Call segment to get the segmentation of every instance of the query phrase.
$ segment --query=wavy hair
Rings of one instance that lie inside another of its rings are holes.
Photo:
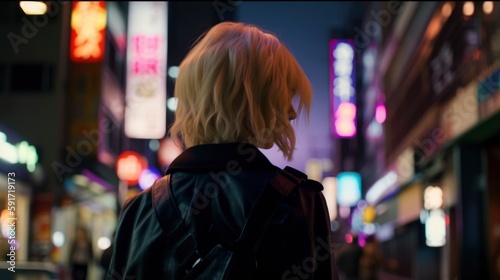
[[[170,134],[175,137],[180,137],[186,147],[201,144],[239,142],[246,142],[262,148],[269,148],[276,144],[287,160],[291,160],[295,149],[295,133],[289,121],[295,116],[290,116],[290,111],[298,116],[305,110],[308,117],[312,96],[312,89],[308,79],[297,61],[288,49],[276,36],[252,25],[235,22],[223,22],[214,26],[207,32],[201,36],[179,66],[179,72],[175,83],[174,94],[178,100],[174,123],[170,129]]]

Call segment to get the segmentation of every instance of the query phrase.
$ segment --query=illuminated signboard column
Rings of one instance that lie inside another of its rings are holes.
[[[68,157],[82,158],[84,156],[95,156],[97,149],[98,141],[90,141],[85,135],[94,134],[96,139],[100,137],[98,119],[98,108],[100,100],[102,80],[102,69],[104,61],[106,36],[107,17],[106,2],[102,1],[73,1],[72,5],[71,18],[71,30],[69,46],[68,88],[66,112],[67,138],[68,145],[66,149]],[[58,175],[60,181],[62,175]]]
[[[43,168],[38,162],[38,153],[36,148],[31,144],[21,139],[16,135],[11,138],[12,132],[8,130],[0,131],[0,235],[5,243],[6,247],[15,246],[15,260],[22,261],[28,260],[29,256],[29,248],[33,248],[30,238],[30,221],[34,228],[38,225],[33,222],[39,213],[31,212],[31,206],[34,200],[33,193],[34,187],[42,182],[40,179],[44,176]],[[41,230],[32,234],[34,239],[41,234]],[[10,250],[6,253],[9,260]],[[31,218],[29,213],[35,213]],[[13,233],[13,224],[14,226],[15,233]]]
[[[78,62],[96,62],[101,61],[104,56],[106,24],[106,5],[104,1],[75,1],[72,5],[71,28],[70,51],[70,56],[73,61]]]
[[[151,139],[159,139],[164,137],[166,132],[166,70],[167,48],[167,31],[168,7],[166,2],[129,2],[128,44],[127,51],[127,72],[125,122],[125,133],[128,138]]]
[[[443,192],[441,188],[436,186],[428,186],[424,191],[424,208],[421,213],[421,220],[425,225],[425,230],[426,244],[430,247],[439,247],[445,245],[446,241],[446,216],[442,208],[443,204]]]
[[[330,42],[329,52],[330,60],[330,85],[331,107],[331,128],[333,136],[339,138],[353,138],[356,134],[356,104],[355,75],[354,44],[353,40],[347,39],[332,39]]]

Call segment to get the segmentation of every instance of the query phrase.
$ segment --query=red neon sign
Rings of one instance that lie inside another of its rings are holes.
[[[143,171],[148,168],[148,164],[144,157],[137,153],[133,151],[126,151],[119,155],[116,162],[116,170],[118,178],[119,178],[127,183],[127,185],[132,186],[138,183],[140,177]]]
[[[79,62],[98,62],[102,60],[104,56],[105,44],[106,14],[106,5],[105,1],[76,1],[72,3],[71,27],[70,50],[70,56],[72,61]]]

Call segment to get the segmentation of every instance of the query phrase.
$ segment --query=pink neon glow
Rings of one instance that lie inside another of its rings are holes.
[[[363,238],[359,238],[358,243],[361,247],[364,247],[366,244],[366,239]]]
[[[375,115],[375,119],[378,123],[382,124],[386,119],[386,109],[384,104],[378,104],[376,107]]]
[[[356,133],[355,116],[356,118],[356,106],[349,102],[342,102],[339,106],[336,113],[335,128],[338,135],[342,137],[350,137],[355,135]]]
[[[134,61],[132,66],[134,75],[135,74],[158,74],[159,72],[160,64],[160,60],[159,59],[151,58],[147,58],[149,59],[138,60]]]
[[[342,102],[339,106],[336,113],[337,117],[337,119],[347,119],[354,120],[356,115],[356,107],[353,103],[347,102]]]
[[[346,137],[354,136],[356,132],[356,128],[355,125],[352,120],[337,120],[335,123],[336,131],[339,136]]]
[[[160,36],[155,36],[137,35],[132,38],[133,44],[133,49],[135,53],[135,59],[133,62],[133,74],[158,74],[160,69],[160,60],[156,57],[159,51],[160,41]]]
[[[151,36],[141,35],[137,35],[132,38],[134,50],[137,56],[144,57],[150,57],[155,55],[158,51],[159,50],[160,36]]]
[[[348,233],[346,234],[345,235],[345,239],[347,243],[351,243],[353,242],[353,238],[352,234]]]

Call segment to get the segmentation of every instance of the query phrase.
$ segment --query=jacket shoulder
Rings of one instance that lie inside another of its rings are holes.
[[[137,204],[142,204],[143,200],[147,200],[150,199],[151,193],[151,188],[149,188],[145,190],[134,195],[130,197],[124,202],[119,215],[123,216],[128,209],[133,207],[132,206],[132,205]]]
[[[293,179],[298,181],[300,182],[298,186],[302,189],[316,191],[321,191],[325,188],[323,186],[320,182],[308,178],[307,174],[304,173],[292,167],[288,166],[287,166],[282,170],[287,174],[294,178]]]
[[[306,180],[298,186],[302,188],[303,189],[315,191],[323,191],[324,187],[323,186],[320,182],[314,180],[308,179],[306,179]]]

